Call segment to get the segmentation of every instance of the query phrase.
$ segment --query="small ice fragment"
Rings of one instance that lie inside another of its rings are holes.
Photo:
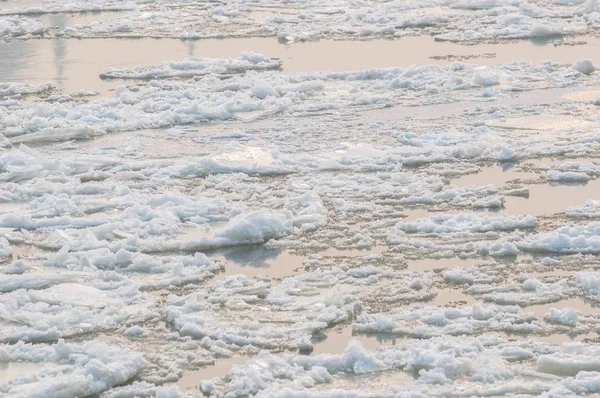
[[[125,331],[125,334],[129,336],[140,336],[146,333],[146,330],[138,325],[134,325]]]
[[[549,312],[545,315],[544,320],[550,323],[557,324],[574,327],[577,323],[578,319],[578,315],[576,311],[572,309],[566,308],[562,310],[551,308]]]
[[[590,59],[587,58],[579,60],[572,65],[572,68],[586,75],[589,75],[595,71],[596,69],[594,62]]]

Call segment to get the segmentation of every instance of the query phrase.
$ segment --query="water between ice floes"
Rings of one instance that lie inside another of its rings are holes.
[[[150,65],[165,61],[182,60],[189,56],[217,58],[235,58],[248,49],[281,60],[284,73],[297,73],[315,71],[340,71],[359,70],[377,67],[404,67],[416,64],[446,64],[458,61],[467,61],[484,66],[497,64],[516,59],[539,61],[549,59],[565,63],[587,56],[600,46],[600,38],[588,37],[572,39],[576,42],[585,42],[585,45],[561,45],[561,41],[556,39],[544,42],[524,40],[494,44],[463,45],[450,42],[437,42],[430,36],[418,36],[392,40],[354,41],[326,40],[287,44],[280,44],[276,38],[248,38],[192,40],[142,38],[138,39],[56,39],[14,40],[0,43],[0,82],[27,82],[32,83],[52,81],[57,87],[68,93],[74,93],[84,89],[98,92],[104,96],[112,96],[111,92],[120,82],[100,80],[99,76],[103,69],[109,66],[119,68]],[[60,26],[89,18],[98,20],[98,15],[84,14],[69,16],[62,14],[43,15],[50,25]]]

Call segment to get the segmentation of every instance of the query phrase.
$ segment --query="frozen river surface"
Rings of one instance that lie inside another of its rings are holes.
[[[307,1],[241,0],[223,3],[186,0],[0,0],[0,251],[0,397],[158,397],[354,397],[584,396],[600,393],[600,73],[600,6],[596,0],[487,0]]]

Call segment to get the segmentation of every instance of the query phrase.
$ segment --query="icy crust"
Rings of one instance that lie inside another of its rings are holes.
[[[95,257],[108,255],[102,252],[78,253],[98,249],[110,250],[113,256],[123,248],[125,258],[134,251],[193,250],[244,244],[254,244],[293,235],[299,235],[328,225],[330,215],[321,197],[333,194],[341,183],[366,197],[374,195],[384,201],[389,195],[407,197],[402,203],[416,203],[412,196],[416,194],[429,200],[422,202],[469,206],[501,191],[493,187],[452,189],[444,187],[444,181],[435,177],[426,178],[421,174],[398,173],[377,175],[367,179],[340,175],[330,179],[294,178],[288,182],[293,191],[283,191],[283,199],[269,203],[279,210],[255,210],[229,204],[221,200],[176,194],[146,196],[123,186],[119,179],[103,182],[109,172],[117,167],[136,170],[146,165],[145,174],[125,173],[125,179],[130,175],[153,184],[165,175],[200,176],[217,173],[244,173],[268,175],[287,172],[303,164],[300,160],[270,154],[262,150],[237,145],[219,150],[196,163],[184,160],[185,166],[176,166],[169,162],[132,162],[109,156],[87,157],[95,171],[91,171],[78,160],[66,158],[56,162],[47,160],[25,146],[4,156],[5,179],[11,181],[3,195],[9,201],[28,201],[27,210],[17,215],[9,213],[0,216],[0,225],[7,228],[46,229],[59,227],[61,231],[50,234],[43,244],[50,248],[65,250],[52,258],[50,265],[60,262],[76,269],[84,255],[90,258],[89,264],[96,264]],[[363,169],[365,161],[370,162],[370,168],[390,169],[403,159],[404,147],[398,147],[398,153],[358,146],[324,156],[316,154],[308,163],[308,171],[321,168],[344,170]],[[37,177],[47,172],[47,177],[57,176],[57,180],[46,178],[43,184]],[[130,262],[115,261],[116,267],[126,269]],[[64,174],[74,175],[74,179],[65,181]],[[219,185],[229,181],[230,176],[224,176]],[[200,238],[195,237],[196,231],[205,235]],[[313,191],[301,194],[306,188]]]
[[[176,382],[187,368],[198,369],[221,357],[257,354],[262,348],[275,354],[289,348],[307,353],[330,328],[339,324],[421,339],[397,344],[402,350],[413,345],[417,365],[390,366],[387,360],[398,347],[369,352],[364,361],[360,349],[350,355],[318,357],[324,373],[311,358],[296,358],[276,367],[283,375],[261,370],[257,376],[240,369],[233,378],[198,381],[204,394],[214,390],[216,396],[248,388],[252,395],[360,395],[366,388],[321,392],[315,390],[338,388],[346,376],[377,369],[401,376],[407,371],[419,378],[406,391],[424,396],[458,394],[466,384],[470,395],[558,391],[556,397],[593,384],[594,374],[584,373],[558,381],[531,369],[540,357],[547,363],[575,362],[578,356],[543,343],[501,342],[497,353],[488,332],[510,334],[510,338],[586,338],[600,326],[595,318],[576,304],[598,303],[599,279],[595,272],[570,275],[596,267],[592,257],[540,259],[522,256],[528,245],[552,233],[553,223],[564,220],[562,213],[551,217],[514,216],[498,210],[515,197],[529,194],[520,180],[486,185],[454,186],[455,176],[473,173],[494,162],[552,156],[572,158],[595,154],[600,147],[596,130],[560,130],[551,139],[537,132],[515,133],[482,125],[487,121],[514,114],[573,111],[580,104],[518,105],[472,102],[485,88],[461,91],[458,96],[432,98],[422,89],[403,92],[428,101],[457,101],[448,116],[440,106],[393,108],[394,114],[408,114],[410,118],[370,121],[368,115],[384,115],[388,110],[330,113],[291,122],[277,116],[254,123],[220,123],[110,136],[103,129],[56,126],[59,137],[97,136],[98,142],[52,144],[33,149],[18,145],[0,152],[0,238],[6,261],[0,265],[0,336],[5,342],[95,338],[99,335],[140,353],[152,364],[131,382],[102,396],[178,396],[178,389],[156,385]],[[276,261],[258,277],[217,275],[230,264],[226,252],[208,250],[231,246],[249,262],[258,249],[244,245],[263,245],[302,261],[289,272],[287,260]],[[571,253],[587,252],[574,242],[594,235],[593,223],[573,227],[573,240],[566,243]],[[593,82],[596,72],[589,77],[569,67],[552,84]],[[479,265],[440,269],[434,261],[446,262],[458,254],[457,265],[478,255],[490,256]],[[475,341],[481,351],[455,358],[447,346]],[[427,256],[436,268],[431,271],[403,271],[414,260]],[[559,172],[580,172],[595,178],[592,166],[556,166]],[[41,141],[35,118],[22,125],[35,144]],[[80,106],[46,118],[77,120]],[[402,395],[403,380],[384,394]],[[587,356],[581,372],[595,371]],[[346,85],[347,74],[327,84]],[[271,92],[262,86],[253,88],[256,96]],[[496,80],[486,74],[476,79],[486,84]],[[263,362],[282,358],[260,354]],[[528,273],[544,273],[543,277],[518,276]],[[259,77],[277,73],[251,71]],[[281,270],[284,277],[269,278]],[[444,348],[423,348],[445,343]]]
[[[552,181],[569,182],[586,182],[589,180],[589,176],[585,173],[577,172],[570,172],[552,171],[548,171],[547,176],[548,180]]]
[[[15,97],[34,94],[40,94],[49,91],[53,89],[52,83],[45,83],[34,85],[29,84],[25,83],[7,83],[3,82],[5,83],[0,83],[0,98],[5,97]]]
[[[288,277],[272,287],[270,281],[258,279],[252,280],[242,275],[237,275],[218,281],[187,296],[169,296],[165,311],[167,322],[172,323],[181,336],[190,336],[201,341],[202,345],[211,350],[215,355],[228,356],[237,351],[254,352],[257,348],[273,350],[289,349],[312,350],[312,339],[314,335],[336,324],[347,321],[361,311],[363,302],[384,305],[401,302],[424,301],[432,298],[437,294],[427,279],[419,279],[415,275],[396,273],[391,270],[368,266],[345,270],[334,268],[327,270],[318,270],[302,275]]]
[[[549,170],[547,173],[547,180],[554,182],[577,183],[584,183],[591,179],[596,178],[600,175],[600,167],[596,163],[588,162],[570,162],[561,165],[557,170]]]
[[[293,166],[299,165],[293,163],[292,159],[284,157],[277,150],[246,145],[233,142],[220,148],[209,154],[184,165],[175,165],[172,169],[175,175],[184,178],[198,177],[219,174],[223,174],[242,173],[250,175],[259,175],[263,176],[292,174],[296,171]]]
[[[121,69],[107,68],[99,75],[103,79],[153,79],[176,78],[185,78],[198,77],[211,74],[215,75],[226,74],[243,73],[252,70],[260,71],[278,69],[281,67],[281,61],[271,59],[261,54],[248,52],[242,53],[238,59],[221,59],[190,57],[183,61],[179,62],[167,62],[152,67],[129,69]]]
[[[519,248],[524,251],[537,252],[549,252],[569,254],[575,253],[590,254],[600,253],[600,223],[596,222],[592,222],[585,225],[569,225],[563,226],[551,232],[540,233],[526,237],[522,242],[518,243]]]
[[[312,347],[311,337],[316,332],[334,324],[346,321],[361,306],[352,295],[341,290],[334,292],[323,292],[312,286],[301,283],[294,278],[287,278],[274,288],[264,281],[252,281],[241,274],[213,283],[211,289],[180,298],[171,296],[165,310],[167,321],[172,322],[182,335],[199,339],[218,354],[229,356],[232,349],[242,348],[251,350],[255,348],[279,349],[284,348],[308,349]],[[277,325],[284,321],[288,326]]]
[[[120,269],[126,272],[145,269],[149,272],[170,269],[174,271],[177,267],[173,265],[165,265],[168,261],[147,260],[145,256],[133,256],[134,252],[153,253],[167,251],[194,251],[241,245],[261,244],[290,235],[300,235],[327,225],[327,212],[318,195],[310,192],[302,196],[288,199],[280,212],[263,210],[242,212],[238,209],[230,219],[222,215],[218,216],[224,222],[222,227],[210,228],[210,221],[200,215],[208,216],[206,204],[211,202],[197,202],[201,207],[175,207],[172,202],[154,212],[149,208],[133,206],[125,211],[125,217],[105,220],[101,217],[83,218],[72,218],[67,216],[53,217],[32,220],[26,216],[19,218],[8,215],[0,218],[0,225],[17,228],[46,229],[58,226],[66,229],[50,234],[43,245],[52,249],[61,249],[48,257],[49,265],[75,269]],[[196,257],[192,260],[183,262],[194,263],[204,266],[206,257]],[[185,217],[185,210],[190,211]],[[206,235],[199,238],[195,235]]]
[[[182,242],[181,247],[186,250],[200,250],[212,248],[265,243],[272,239],[279,239],[295,233],[304,233],[327,225],[327,211],[324,207],[318,195],[310,193],[299,199],[300,208],[296,208],[296,212],[289,210],[280,213],[276,212],[258,211],[240,215],[234,218],[222,229],[216,232],[214,236],[200,239]]]
[[[595,80],[595,74],[586,76],[569,67],[548,62],[539,64],[512,62],[496,67],[482,70],[472,65],[458,63],[445,67],[430,65],[404,68],[373,69],[355,72],[286,74],[272,71],[249,71],[225,80],[213,73],[194,80],[178,81],[153,80],[138,92],[122,87],[115,89],[115,97],[110,99],[94,99],[85,103],[74,101],[54,103],[23,104],[17,107],[0,106],[0,127],[7,138],[44,131],[48,134],[53,128],[58,136],[66,131],[95,128],[106,132],[127,131],[211,121],[236,119],[248,121],[281,113],[298,117],[336,110],[345,112],[394,105],[409,97],[416,103],[454,101],[465,95],[479,95],[483,87],[503,84],[505,88],[495,92],[494,97],[508,95],[513,90],[529,90],[538,88],[559,87]],[[253,54],[245,69],[264,58]],[[214,63],[228,63],[241,61],[217,60]]]
[[[8,293],[16,290],[23,289],[27,290],[32,289],[41,289],[77,279],[82,274],[72,273],[64,273],[52,275],[35,275],[35,276],[24,274],[4,273],[0,273],[0,280],[1,284],[0,291],[2,293]],[[15,269],[21,268],[17,264],[23,262],[16,262],[13,264]],[[3,267],[3,271],[10,267]],[[20,271],[24,271],[22,268]]]
[[[36,397],[49,396],[60,397],[89,396],[99,394],[130,381],[146,367],[147,363],[140,354],[94,341],[81,344],[71,344],[61,340],[57,343],[52,345],[32,345],[21,342],[11,345],[0,345],[0,362],[29,362],[40,366],[40,370],[30,375],[18,377],[8,382],[0,382],[0,397]]]
[[[568,217],[575,218],[584,218],[595,219],[600,218],[600,201],[591,199],[587,199],[582,205],[576,206],[571,206],[567,209],[566,213]]]
[[[3,237],[0,237],[0,262],[5,261],[11,257],[12,253],[12,248],[8,240]]]
[[[352,328],[355,333],[369,334],[384,334],[419,339],[427,339],[439,336],[460,336],[464,335],[475,336],[490,332],[503,333],[511,335],[547,335],[565,333],[584,334],[594,330],[598,325],[593,315],[580,314],[575,310],[568,308],[557,309],[552,307],[542,318],[519,306],[511,305],[476,304],[471,306],[462,306],[451,308],[413,305],[408,307],[396,308],[386,314],[372,314],[364,312],[357,316],[352,324]]]
[[[553,396],[572,396],[592,393],[598,391],[597,383],[599,378],[596,347],[590,344],[577,343],[554,346],[537,342],[508,342],[493,335],[486,335],[475,338],[463,336],[459,337],[446,336],[425,340],[402,341],[390,348],[368,351],[363,348],[358,341],[351,341],[344,354],[323,354],[315,356],[301,356],[290,354],[278,356],[264,352],[244,365],[233,367],[225,377],[199,383],[201,390],[218,397],[234,396],[289,397],[307,396],[326,397],[334,396],[377,397],[449,395],[476,396],[526,394]],[[360,375],[375,377],[386,374],[402,378],[398,385],[377,391],[350,388],[324,391],[320,387]],[[404,380],[401,375],[407,373],[413,376],[415,380]]]
[[[529,236],[537,225],[537,218],[530,216],[491,215],[483,212],[476,213],[440,214],[432,214],[425,218],[420,218],[414,221],[400,221],[392,227],[387,237],[387,244],[402,249],[420,252],[424,255],[430,253],[476,254],[494,257],[509,257],[518,255],[517,243],[525,236]]]
[[[502,202],[502,196],[516,194],[509,189],[492,186],[452,187],[443,177],[420,171],[398,171],[402,166],[465,159],[473,160],[508,154],[508,159],[530,156],[538,151],[534,144],[522,153],[511,150],[519,144],[502,144],[502,136],[485,128],[460,133],[434,134],[399,133],[397,145],[374,146],[365,144],[343,145],[331,150],[307,154],[283,153],[240,144],[226,145],[210,154],[193,158],[140,160],[128,154],[130,150],[86,153],[84,159],[78,154],[53,159],[24,146],[0,154],[1,178],[6,181],[1,197],[6,202],[26,202],[17,214],[9,209],[0,214],[0,226],[6,228],[22,228],[43,233],[42,246],[55,250],[64,249],[50,259],[49,264],[79,270],[87,266],[126,271],[133,262],[132,253],[141,252],[153,253],[168,250],[202,250],[219,247],[264,243],[270,240],[301,236],[324,227],[348,210],[367,209],[381,215],[402,210],[397,206],[428,205],[462,208]],[[445,214],[409,222],[401,221],[387,233],[389,244],[425,251],[475,252],[495,256],[517,255],[517,246],[524,251],[534,250],[533,242],[542,234],[526,236],[537,225],[534,217],[494,215],[479,212],[471,214]],[[443,239],[452,239],[453,235],[470,240],[482,234],[493,241],[438,243],[411,234],[436,234]],[[181,193],[184,180],[204,176],[202,195]],[[252,176],[282,176],[286,182],[280,190],[253,182]],[[569,141],[574,151],[594,148],[587,137]],[[160,195],[147,194],[158,184],[164,182],[173,187],[173,192]],[[147,268],[174,272],[176,267],[166,260]],[[363,247],[372,246],[372,238],[359,238],[355,241]],[[107,268],[108,261],[99,261],[101,257],[122,259]],[[333,176],[316,177],[312,172],[335,172]],[[234,196],[229,195],[234,181],[239,188]],[[350,173],[371,171],[370,175],[354,175]],[[572,247],[569,252],[587,252]],[[496,143],[497,149],[485,144],[490,142]]]
[[[384,37],[390,38],[420,35],[431,35],[440,40],[464,41],[468,42],[505,39],[543,38],[594,32],[600,24],[598,16],[599,8],[596,0],[570,2],[520,1],[494,1],[468,2],[437,0],[425,3],[416,1],[388,2],[377,4],[352,3],[348,5],[335,3],[329,4],[317,1],[283,4],[269,0],[241,2],[229,5],[171,1],[146,1],[136,4],[124,2],[122,9],[135,11],[130,14],[88,24],[69,27],[58,34],[75,37],[168,37],[184,39],[275,36],[283,42],[314,40],[326,38],[343,39],[368,39]],[[94,9],[89,3],[77,3],[70,5],[51,5],[40,8],[39,12],[47,12],[52,9],[64,11]],[[114,2],[96,5],[96,9],[120,9]]]
[[[89,166],[77,159],[64,159],[56,162],[47,160],[28,148],[23,147],[2,155],[3,178],[7,181],[3,195],[5,201],[29,201],[19,214],[10,211],[0,214],[0,226],[4,228],[20,228],[44,234],[40,246],[59,251],[48,257],[48,265],[77,270],[106,270],[158,272],[175,272],[182,266],[169,259],[156,260],[134,255],[135,252],[153,252],[169,250],[195,250],[238,245],[258,244],[292,235],[299,235],[328,225],[328,212],[319,195],[310,191],[300,195],[294,193],[274,204],[276,209],[254,209],[216,199],[169,193],[148,196],[132,190],[117,181],[113,183],[100,183],[114,167],[121,164],[121,160],[108,157],[88,158]],[[268,175],[272,167],[268,160],[261,166],[260,153],[251,150],[247,152],[237,147],[236,151],[221,152],[207,157],[203,165],[211,167],[214,173],[244,171],[251,174],[264,170]],[[173,173],[189,176],[193,163],[182,161],[187,164],[172,168]],[[205,258],[198,258],[183,261],[184,275],[193,263],[206,267]],[[159,162],[153,172],[164,173],[164,165]],[[212,170],[202,166],[202,175],[210,174]],[[88,170],[97,160],[95,173]],[[76,178],[66,179],[64,175],[75,174]],[[145,163],[152,170],[153,162]],[[195,172],[200,175],[200,165]],[[88,182],[82,185],[82,178]]]
[[[78,0],[74,1],[52,0],[41,2],[39,5],[28,7],[26,2],[25,7],[17,8],[7,8],[0,10],[0,16],[15,15],[34,15],[54,13],[74,13],[90,11],[130,11],[139,9],[135,1],[101,0]]]
[[[584,183],[591,179],[596,178],[600,175],[600,166],[595,163],[589,162],[569,162],[562,165],[556,170],[551,170],[547,172],[547,178],[549,181],[560,182],[565,182]]]
[[[13,37],[36,36],[42,35],[45,30],[44,25],[35,19],[16,16],[12,17],[2,17],[0,11],[0,37]],[[0,87],[0,96],[2,96],[3,90],[2,84]]]
[[[491,216],[486,214],[476,213],[462,213],[455,215],[447,214],[431,215],[427,218],[419,219],[413,222],[406,222],[402,221],[397,224],[394,229],[408,233],[435,234],[462,234],[485,233],[495,231],[510,231],[518,229],[531,229],[536,227],[537,221],[535,217],[529,216]],[[389,240],[393,241],[393,236]]]
[[[209,260],[207,256],[201,253],[196,253],[192,256],[151,256],[144,254],[138,254],[122,249],[113,254],[108,248],[102,248],[69,252],[64,248],[57,253],[49,255],[46,261],[47,266],[87,272],[110,272],[116,280],[123,278],[132,278],[141,290],[153,290],[202,282],[213,277],[221,271],[221,267]]]
[[[57,284],[40,290],[32,290],[18,289],[0,296],[0,339],[4,342],[29,341],[54,341],[60,338],[113,329],[139,322],[147,321],[155,317],[152,300],[141,294],[137,288],[128,281],[114,274],[108,273],[92,280],[94,286],[69,282]],[[30,279],[37,278],[44,280],[44,276],[32,275]]]

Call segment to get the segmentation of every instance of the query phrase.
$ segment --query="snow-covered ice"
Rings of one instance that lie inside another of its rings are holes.
[[[466,41],[492,41],[500,39],[539,39],[597,32],[600,23],[598,19],[599,6],[596,0],[578,1],[548,1],[532,0],[500,1],[458,1],[436,0],[425,3],[413,0],[376,3],[327,3],[319,1],[281,3],[270,0],[252,1],[240,1],[228,4],[184,2],[176,0],[128,1],[74,1],[50,0],[38,5],[4,10],[0,15],[28,15],[61,12],[95,11],[128,11],[125,15],[117,15],[108,19],[102,18],[90,23],[73,25],[52,33],[60,36],[81,37],[170,37],[192,39],[234,37],[274,37],[284,43],[330,38],[341,39],[370,39],[382,37],[391,38],[428,34],[439,40]]]
[[[61,396],[86,396],[99,394],[131,380],[148,365],[141,354],[134,352],[130,352],[98,342],[87,342],[83,344],[66,343],[63,339],[58,342],[50,346],[43,346],[21,343],[0,346],[0,358],[1,362],[18,361],[46,364],[38,373],[18,378],[5,383],[0,383],[0,396],[7,397]]]
[[[9,17],[0,17],[0,37],[19,37],[36,35],[40,35],[44,33],[44,25],[38,21],[31,18],[15,16]]]
[[[0,87],[0,369],[12,369],[0,382],[0,397],[60,396],[139,397],[355,397],[535,395],[553,397],[600,393],[597,340],[600,298],[600,205],[595,192],[600,174],[600,119],[593,101],[600,91],[600,78],[593,52],[582,56],[579,40],[600,31],[600,11],[597,0],[522,1],[518,0],[352,2],[348,3],[247,1],[224,4],[170,0],[118,1],[60,0],[9,2],[0,10],[0,34],[17,62],[43,39],[52,42],[54,58],[64,56],[70,40],[89,47],[108,38],[235,39],[247,47],[233,55],[199,54],[188,39],[189,57],[155,57],[152,62],[106,64],[93,73],[110,95],[92,95],[84,80],[75,92],[63,92],[61,83],[23,70],[4,73]],[[442,64],[289,72],[284,56],[255,52],[253,37],[271,38],[273,45],[287,48],[318,39],[368,40],[433,35],[433,47],[447,41],[476,45],[527,39],[536,46],[553,39],[548,53],[572,54],[568,61],[532,61],[526,54],[480,66],[477,58],[448,56]]]
[[[172,78],[198,77],[211,74],[217,75],[222,74],[242,73],[251,70],[266,70],[277,69],[281,67],[281,62],[277,60],[273,60],[261,54],[247,52],[240,55],[239,59],[228,60],[224,59],[198,58],[192,57],[180,62],[172,62],[166,63],[150,68],[137,68],[134,70],[127,70],[108,68],[101,73],[100,77],[106,79],[149,79]]]

